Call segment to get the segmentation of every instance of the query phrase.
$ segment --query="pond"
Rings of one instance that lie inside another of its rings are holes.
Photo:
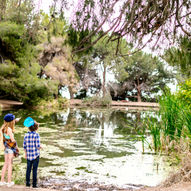
[[[9,112],[15,113],[16,117],[21,117],[20,121],[16,126],[15,136],[20,149],[22,159],[21,163],[17,165],[17,169],[19,169],[21,176],[25,176],[26,163],[22,146],[24,134],[27,132],[27,128],[23,126],[23,122],[26,117],[30,116],[40,123],[39,132],[43,149],[41,153],[39,168],[39,176],[42,178],[52,178],[65,179],[73,181],[83,181],[89,183],[97,183],[109,185],[115,185],[119,187],[127,187],[143,185],[154,186],[158,184],[168,176],[170,170],[170,166],[166,156],[160,156],[155,154],[145,146],[143,155],[143,145],[141,139],[143,135],[143,121],[146,115],[155,115],[154,111],[135,111],[123,109],[89,109],[69,108],[65,110],[54,112],[48,111],[44,112],[36,111],[23,110],[2,112],[1,120],[2,125],[4,115]],[[150,139],[149,132],[146,133],[148,143]],[[3,160],[3,154],[0,155],[1,167]]]

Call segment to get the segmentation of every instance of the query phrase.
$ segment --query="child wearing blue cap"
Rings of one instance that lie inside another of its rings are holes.
[[[9,187],[15,184],[13,183],[15,182],[11,182],[12,174],[12,163],[14,155],[16,158],[19,154],[19,152],[16,141],[15,142],[13,131],[14,133],[15,126],[15,122],[19,120],[20,119],[15,119],[15,117],[13,114],[9,113],[4,116],[4,123],[1,128],[0,130],[1,134],[1,141],[3,141],[4,153],[5,162],[3,166],[1,176],[1,180],[0,185],[6,185]],[[8,183],[5,182],[5,175],[7,170],[8,172],[8,177],[7,175],[8,181]]]
[[[26,180],[26,186],[29,187],[30,187],[30,177],[32,166],[33,168],[33,185],[32,183],[33,188],[37,188],[37,171],[39,162],[40,150],[41,149],[40,142],[40,137],[38,133],[36,131],[38,130],[39,124],[30,117],[27,117],[24,122],[24,126],[29,128],[29,129],[28,133],[25,134],[24,139],[23,146],[25,153],[25,157],[27,160]]]

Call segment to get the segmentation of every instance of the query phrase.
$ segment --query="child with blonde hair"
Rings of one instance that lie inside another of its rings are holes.
[[[12,162],[15,155],[16,158],[19,154],[19,152],[16,141],[15,142],[14,136],[15,124],[16,120],[14,115],[10,113],[9,113],[4,116],[4,123],[0,129],[2,141],[3,141],[4,152],[4,156],[5,160],[2,170],[1,176],[1,180],[0,185],[6,185],[9,187],[15,184],[11,181],[12,175]],[[8,181],[6,184],[5,179],[5,175],[7,170],[8,174]]]

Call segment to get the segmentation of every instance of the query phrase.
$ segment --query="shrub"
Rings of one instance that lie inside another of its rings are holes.
[[[95,96],[88,98],[84,99],[83,102],[84,105],[95,106],[110,106],[112,101],[112,99],[110,95],[109,94],[104,97],[101,97]]]
[[[177,93],[177,97],[181,100],[188,104],[189,107],[191,107],[191,79],[187,79],[189,80],[186,80],[186,82],[179,85],[180,88],[178,92]]]
[[[60,97],[57,99],[59,106],[60,109],[64,107],[64,106],[68,106],[69,104],[69,100],[66,98]]]

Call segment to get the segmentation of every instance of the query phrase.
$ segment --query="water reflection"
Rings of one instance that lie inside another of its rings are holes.
[[[118,185],[135,184],[156,185],[166,177],[169,171],[168,167],[168,163],[164,162],[165,157],[152,155],[149,150],[145,148],[147,154],[142,154],[142,143],[140,139],[140,134],[147,132],[143,128],[143,119],[148,115],[154,116],[155,112],[143,111],[124,111],[113,109],[67,109],[67,110],[50,113],[43,113],[25,110],[13,111],[15,115],[22,118],[17,127],[16,132],[16,138],[21,149],[24,133],[28,130],[22,126],[24,118],[29,115],[37,120],[40,124],[39,132],[44,149],[41,153],[40,167],[41,177],[51,176],[52,177],[66,178],[72,180],[83,180],[89,182],[101,182],[107,184],[114,184]],[[148,132],[143,136],[149,136],[149,132]],[[5,113],[1,117],[1,121],[3,121],[3,116]],[[21,165],[22,167],[24,164],[24,159]]]

